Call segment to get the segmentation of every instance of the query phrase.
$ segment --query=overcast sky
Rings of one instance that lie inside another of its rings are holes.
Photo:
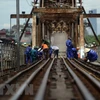
[[[10,26],[10,14],[16,14],[16,0],[0,0],[0,29],[5,28],[9,28]],[[22,12],[23,11],[27,12],[25,13],[28,14],[30,13],[32,8],[31,4],[32,3],[30,2],[34,0],[18,0],[20,1],[20,15]],[[14,22],[16,25],[16,21],[17,20],[13,19],[11,21],[12,25]],[[25,19],[21,19],[21,21],[23,20]]]
[[[16,14],[16,0],[0,0],[0,29],[5,28],[9,28],[10,26],[10,14]],[[87,12],[92,9],[97,9],[97,13],[100,13],[100,0],[81,0],[83,1],[83,5],[85,9]],[[28,14],[29,14],[32,8],[31,2],[34,0],[19,0],[20,2],[20,12],[21,14],[23,10],[24,11]],[[17,20],[13,19],[11,21],[12,25],[14,22],[16,25],[16,21]],[[24,21],[24,19],[21,19],[21,21]],[[98,22],[99,24],[99,21]]]

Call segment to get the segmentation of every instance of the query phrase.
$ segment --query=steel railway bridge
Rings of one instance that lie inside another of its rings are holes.
[[[90,18],[96,18],[100,17],[100,14],[86,14],[86,12],[83,6],[82,5],[82,0],[78,0],[78,3],[77,0],[40,0],[40,2],[37,0],[35,0],[34,3],[33,9],[31,10],[30,14],[21,14],[20,13],[19,18],[28,18],[28,19],[24,28],[20,36],[20,40],[22,39],[24,32],[27,26],[30,19],[31,18],[33,19],[32,28],[32,46],[39,46],[41,45],[41,41],[42,39],[46,39],[50,41],[51,43],[51,45],[58,45],[60,49],[61,52],[65,52],[66,48],[64,44],[69,35],[72,39],[75,47],[80,47],[80,51],[81,59],[83,55],[84,57],[84,44],[87,42],[84,37],[84,25],[85,27],[84,19],[86,18],[88,22],[87,22],[89,26],[90,26],[95,37],[99,45],[100,45],[100,41],[96,35],[96,34],[89,19]],[[17,18],[16,14],[11,14],[10,18]],[[38,6],[34,6],[38,4],[40,6],[36,7]]]
[[[22,38],[29,21],[32,17],[32,31],[31,35],[32,43],[32,47],[37,46],[41,47],[41,40],[45,40],[50,41],[51,46],[52,45],[57,45],[60,49],[60,51],[59,58],[53,58],[45,60],[41,59],[41,60],[35,62],[28,66],[25,65],[24,54],[25,47],[20,46],[20,66],[17,66],[18,60],[18,51],[17,45],[16,45],[10,41],[1,39],[0,43],[1,57],[0,62],[1,66],[0,67],[0,100],[55,100],[99,100],[100,98],[99,94],[100,92],[100,65],[99,63],[95,65],[90,63],[83,62],[82,59],[75,60],[77,59],[70,60],[68,59],[64,56],[66,53],[66,47],[65,43],[68,37],[71,37],[73,42],[74,46],[80,48],[80,58],[84,58],[84,53],[85,43],[88,43],[87,42],[84,35],[84,25],[85,27],[84,19],[87,19],[87,23],[91,28],[95,38],[97,40],[98,44],[99,45],[100,45],[100,41],[97,36],[95,32],[89,19],[95,17],[95,18],[100,17],[100,14],[86,14],[85,8],[82,5],[82,0],[34,0],[34,5],[30,13],[31,14],[19,14],[19,18],[28,18],[25,25],[19,38],[20,42]],[[18,18],[17,14],[11,14],[10,18]]]

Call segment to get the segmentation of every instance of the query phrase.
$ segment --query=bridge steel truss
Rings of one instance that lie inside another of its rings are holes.
[[[75,46],[75,47],[79,46],[80,47],[80,51],[81,59],[84,55],[84,25],[83,18],[96,17],[100,17],[100,14],[83,14],[82,4],[82,0],[79,0],[80,7],[76,7],[76,0],[62,0],[66,2],[60,2],[60,0],[40,0],[40,7],[33,7],[33,8],[30,14],[26,14],[24,15],[20,14],[19,17],[22,18],[28,18],[27,24],[30,18],[33,18],[32,39],[32,46],[40,46],[41,44],[41,40],[44,39],[50,39],[51,33],[54,31],[61,31],[62,29],[62,25],[65,25],[65,28],[63,28],[63,32],[64,30],[72,39]],[[25,27],[28,25],[25,25],[24,29],[20,37],[20,41],[21,40],[23,33],[24,35]],[[16,14],[11,14],[10,18],[16,18]],[[99,43],[99,40],[98,41]]]

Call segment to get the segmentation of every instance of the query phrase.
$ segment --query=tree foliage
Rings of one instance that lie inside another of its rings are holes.
[[[85,39],[87,43],[92,43],[95,42],[98,46],[98,43],[95,37],[96,36],[90,35],[85,35]],[[100,35],[97,36],[99,40],[100,42]]]

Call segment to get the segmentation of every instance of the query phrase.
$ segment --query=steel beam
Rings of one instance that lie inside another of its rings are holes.
[[[90,17],[94,18],[95,16],[95,18],[100,17],[100,14],[83,14],[83,17],[86,18],[92,18]]]
[[[46,18],[47,16],[47,18],[50,17],[48,18],[53,17],[51,18],[55,17],[53,18],[57,17],[66,18],[68,17],[69,18],[73,16],[75,17],[79,15],[77,14],[68,14],[64,13],[66,14],[62,14],[58,13],[60,14],[56,14],[52,13],[54,14],[49,15],[51,14],[44,14],[40,16],[41,18],[41,16]]]
[[[81,14],[82,10],[83,9],[77,8],[71,8],[67,9],[61,8],[34,8],[34,11],[32,12],[37,13],[79,13],[80,12]]]
[[[50,14],[52,15],[48,14],[44,14],[40,16],[41,21],[43,21],[47,20],[51,21],[56,19],[57,20],[63,20],[70,21],[68,20],[72,21],[70,20],[76,20],[77,16],[77,14]]]
[[[23,14],[19,14],[19,18],[32,18],[32,15],[28,14],[24,14],[23,16]],[[11,13],[10,18],[17,18],[17,15],[16,14],[12,14]]]

